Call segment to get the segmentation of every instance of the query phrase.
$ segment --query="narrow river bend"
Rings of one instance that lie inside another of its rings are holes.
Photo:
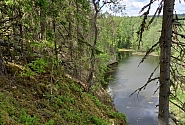
[[[156,57],[152,57],[152,56],[147,58],[144,63],[142,63],[138,68],[138,65],[141,60],[143,56],[133,55],[134,56],[127,55],[123,54],[125,55],[121,55],[121,59],[119,63],[117,68],[111,74],[113,77],[113,79],[108,87],[108,90],[114,100],[114,103],[118,111],[122,112],[126,114],[128,119],[128,123],[131,125],[157,125],[157,115],[158,110],[156,106],[158,103],[158,92],[154,94],[154,92],[157,88],[158,86],[157,81],[152,82],[148,85],[146,89],[141,91],[137,97],[137,93],[130,97],[129,97],[131,93],[135,91],[137,89],[145,84],[148,78],[158,64],[158,58]],[[158,69],[154,75],[155,76],[159,76],[159,71]]]

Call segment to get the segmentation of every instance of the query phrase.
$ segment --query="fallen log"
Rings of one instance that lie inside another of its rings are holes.
[[[65,74],[66,77],[70,79],[71,79],[75,80],[73,81],[79,84],[83,87],[86,92],[87,88],[87,84],[84,83],[76,78],[75,78],[68,74]]]

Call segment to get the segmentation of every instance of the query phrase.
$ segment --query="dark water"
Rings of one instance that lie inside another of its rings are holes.
[[[125,55],[119,55],[121,59],[121,60],[118,66],[115,70],[115,72],[112,72],[113,78],[114,78],[108,88],[111,95],[114,100],[115,105],[118,110],[119,111],[124,113],[127,115],[128,121],[131,125],[157,125],[157,121],[158,109],[157,110],[156,106],[158,103],[158,91],[155,95],[154,92],[158,86],[157,81],[153,82],[150,83],[145,90],[142,90],[139,95],[135,94],[133,96],[129,97],[131,93],[135,91],[137,89],[145,84],[148,78],[158,64],[158,58],[156,57],[150,57],[143,63],[138,67],[138,65],[141,60],[142,56],[133,56],[127,55],[123,54]],[[154,75],[154,77],[159,75],[159,70],[157,70],[157,71]]]

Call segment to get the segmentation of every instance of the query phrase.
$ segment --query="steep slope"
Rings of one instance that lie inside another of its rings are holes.
[[[117,113],[113,107],[111,106],[111,102],[110,98],[106,98],[102,97],[105,103],[100,102],[98,98],[89,93],[83,92],[83,88],[72,80],[68,78],[61,74],[59,75],[52,75],[48,73],[37,75],[33,77],[21,77],[21,68],[12,64],[6,64],[8,75],[0,77],[0,125],[23,125],[21,124],[30,125],[42,125],[40,124],[49,125],[92,125],[90,124],[101,125],[124,124],[125,118],[124,114]]]

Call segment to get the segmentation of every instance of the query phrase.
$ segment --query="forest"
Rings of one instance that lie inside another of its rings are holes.
[[[159,43],[162,30],[163,16],[157,16],[154,18],[148,15],[130,17],[128,16],[117,16],[112,12],[106,12],[102,13],[101,9],[106,6],[113,10],[124,10],[126,6],[118,6],[119,2],[105,1],[100,4],[100,1],[92,0],[17,0],[1,0],[0,3],[0,124],[5,125],[13,125],[24,124],[28,125],[43,124],[47,125],[62,124],[95,124],[99,125],[126,124],[126,114],[118,113],[113,105],[111,98],[106,94],[104,86],[108,84],[104,78],[106,73],[109,69],[108,65],[117,61],[116,56],[118,51],[122,49],[131,49],[144,54],[142,62],[149,54],[160,56],[161,52]],[[172,27],[173,31],[171,52],[170,75],[170,92],[169,96],[170,100],[170,112],[177,114],[174,119],[176,123],[180,124],[185,121],[185,117],[184,113],[185,109],[184,86],[184,45],[184,22],[185,15],[182,14],[173,16],[175,20]],[[149,78],[149,82],[154,79]]]

